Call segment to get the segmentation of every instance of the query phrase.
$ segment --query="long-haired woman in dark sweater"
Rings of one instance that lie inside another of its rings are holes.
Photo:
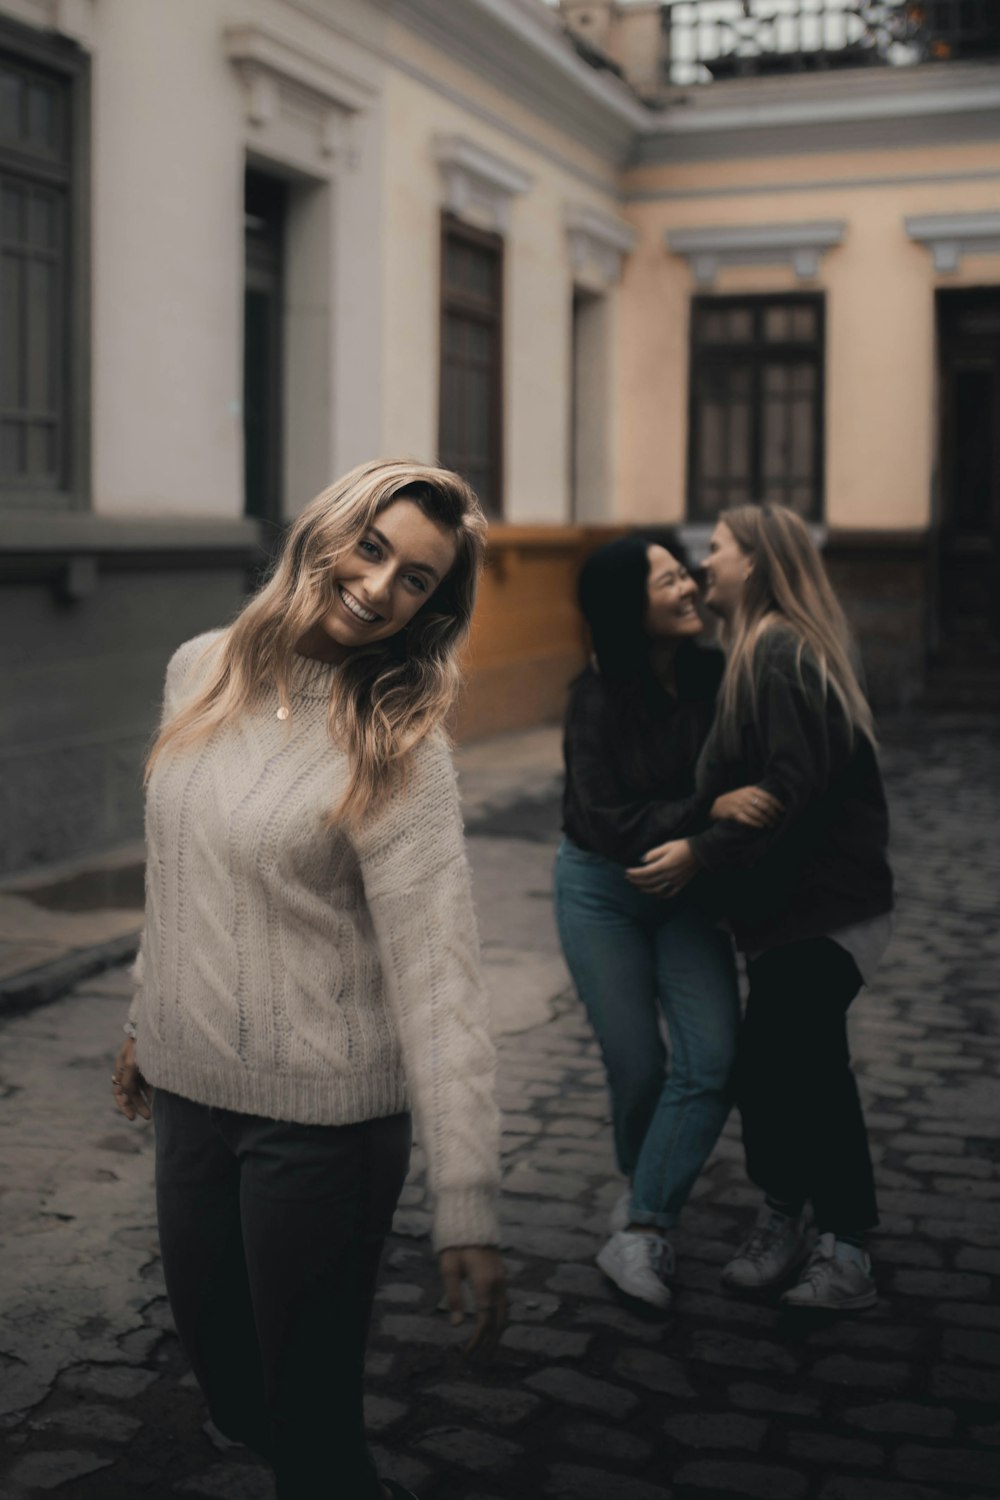
[[[870,710],[856,674],[848,627],[805,523],[785,507],[746,505],[724,512],[712,535],[706,567],[706,603],[723,619],[728,658],[714,731],[698,763],[698,791],[707,798],[752,779],[775,796],[784,810],[775,826],[755,829],[727,820],[653,851],[630,874],[640,891],[668,879],[676,890],[700,870],[709,870],[740,947],[746,953],[750,989],[737,1073],[748,1173],[766,1197],[755,1226],[722,1276],[732,1290],[756,1292],[780,1286],[808,1259],[803,1274],[782,1300],[797,1308],[854,1309],[872,1306],[877,1297],[863,1236],[878,1222],[873,1174],[862,1110],[850,1062],[846,1024],[847,1008],[873,972],[889,936],[893,893],[887,856],[888,818]],[[804,1212],[810,1202],[819,1234],[810,1256]]]
[[[704,825],[705,800],[696,793],[693,768],[712,721],[723,664],[721,653],[694,644],[703,627],[696,607],[697,589],[674,537],[660,533],[659,541],[635,535],[616,540],[593,553],[580,573],[579,600],[593,643],[593,663],[573,684],[566,720],[564,832],[555,871],[556,910],[562,950],[601,1047],[611,1095],[617,1163],[631,1186],[612,1212],[611,1235],[597,1262],[623,1292],[658,1308],[669,1306],[673,1253],[667,1237],[721,1129],[730,1105],[729,1085],[738,1028],[738,999],[731,939],[701,910],[694,890],[675,902],[631,886],[624,871],[651,847]],[[735,818],[758,830],[777,812],[776,803],[761,789],[745,787],[722,799],[713,814]],[[669,1072],[661,1027],[666,1020],[672,1053]]]

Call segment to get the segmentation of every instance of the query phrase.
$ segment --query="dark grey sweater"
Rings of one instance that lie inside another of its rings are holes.
[[[893,909],[892,877],[887,857],[888,810],[875,748],[864,734],[853,733],[833,692],[823,692],[817,665],[808,651],[796,670],[796,637],[780,625],[766,632],[758,645],[754,673],[758,688],[755,704],[747,703],[739,727],[738,750],[723,746],[717,728],[706,742],[696,773],[698,796],[709,805],[719,793],[748,784],[759,784],[783,803],[784,813],[776,827],[760,831],[730,820],[715,822],[690,840],[697,859],[713,876],[714,900],[728,917],[740,947],[756,950],[823,935]]]

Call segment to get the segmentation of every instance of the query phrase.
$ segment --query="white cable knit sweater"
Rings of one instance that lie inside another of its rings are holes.
[[[297,657],[293,670],[291,718],[279,722],[277,692],[269,690],[240,721],[196,748],[162,756],[151,779],[146,803],[146,918],[133,1005],[139,1067],[149,1082],[204,1104],[305,1123],[345,1124],[413,1108],[434,1198],[434,1246],[497,1243],[498,1119],[493,1090],[495,1068],[455,775],[444,735],[430,735],[414,753],[409,780],[380,814],[355,831],[330,830],[323,822],[346,782],[347,757],[330,739],[327,721],[333,666]],[[168,666],[163,715],[171,716],[200,679],[205,656],[222,635],[216,631],[180,646]]]

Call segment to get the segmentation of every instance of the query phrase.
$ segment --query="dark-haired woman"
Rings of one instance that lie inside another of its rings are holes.
[[[380,1254],[407,1170],[413,1108],[434,1201],[433,1238],[453,1322],[463,1321],[462,1280],[469,1279],[476,1303],[475,1343],[497,1335],[504,1316],[503,1266],[497,1251],[498,1126],[493,1091],[494,1066],[455,778],[441,723],[453,699],[485,548],[486,523],[474,494],[457,474],[410,462],[364,463],[322,493],[297,517],[274,574],[229,628],[181,645],[167,669],[163,724],[147,765],[147,894],[141,975],[113,1077],[116,1106],[131,1120],[155,1115],[157,1208],[165,1283],[180,1338],[220,1431],[262,1452],[275,1468],[278,1500],[393,1500],[410,1492],[378,1477],[365,1438],[362,1403],[364,1349]]]
[[[698,769],[698,788],[706,798],[752,778],[778,798],[783,814],[773,827],[755,829],[729,821],[664,845],[630,873],[638,889],[679,888],[698,871],[707,869],[746,958],[750,987],[737,1073],[748,1173],[765,1195],[755,1226],[722,1275],[734,1291],[761,1292],[783,1285],[808,1258],[804,1272],[782,1298],[791,1307],[835,1310],[869,1308],[877,1299],[863,1238],[878,1221],[872,1163],[848,1046],[847,1009],[872,974],[889,936],[893,891],[887,856],[888,817],[870,710],[855,671],[849,630],[807,526],[785,507],[746,505],[723,513],[713,533],[707,564],[706,602],[724,621],[728,658],[715,727]],[[810,1203],[819,1233],[811,1254],[804,1215]]]
[[[631,1187],[613,1211],[611,1236],[598,1255],[598,1265],[624,1293],[660,1309],[669,1306],[673,1253],[668,1237],[727,1116],[739,1014],[732,941],[700,908],[695,890],[673,902],[631,886],[624,872],[651,847],[704,825],[709,805],[695,792],[694,766],[711,724],[723,665],[721,653],[694,644],[703,628],[696,605],[697,589],[678,546],[631,535],[600,548],[584,563],[578,597],[593,642],[593,664],[573,683],[565,727],[564,840],[557,855],[555,881],[557,922],[564,956],[601,1048],[611,1096],[616,1160]],[[777,810],[768,794],[746,786],[712,808],[713,816],[741,818],[760,828]],[[671,1063],[668,1071],[662,1021],[670,1036]]]

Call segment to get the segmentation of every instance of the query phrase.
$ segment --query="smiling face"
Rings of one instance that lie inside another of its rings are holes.
[[[704,565],[705,573],[705,590],[704,599],[707,606],[725,619],[731,619],[737,607],[751,569],[751,558],[741,547],[725,522],[719,521],[713,531]]]
[[[646,595],[645,624],[647,634],[653,639],[664,639],[696,636],[703,628],[696,606],[697,586],[685,567],[665,548],[657,544],[651,544],[646,548],[649,568]]]
[[[340,662],[350,652],[401,632],[450,571],[456,559],[457,541],[452,533],[429,518],[413,501],[404,498],[392,502],[378,514],[372,526],[337,563],[334,572],[332,605],[320,622],[299,643],[300,653]]]

